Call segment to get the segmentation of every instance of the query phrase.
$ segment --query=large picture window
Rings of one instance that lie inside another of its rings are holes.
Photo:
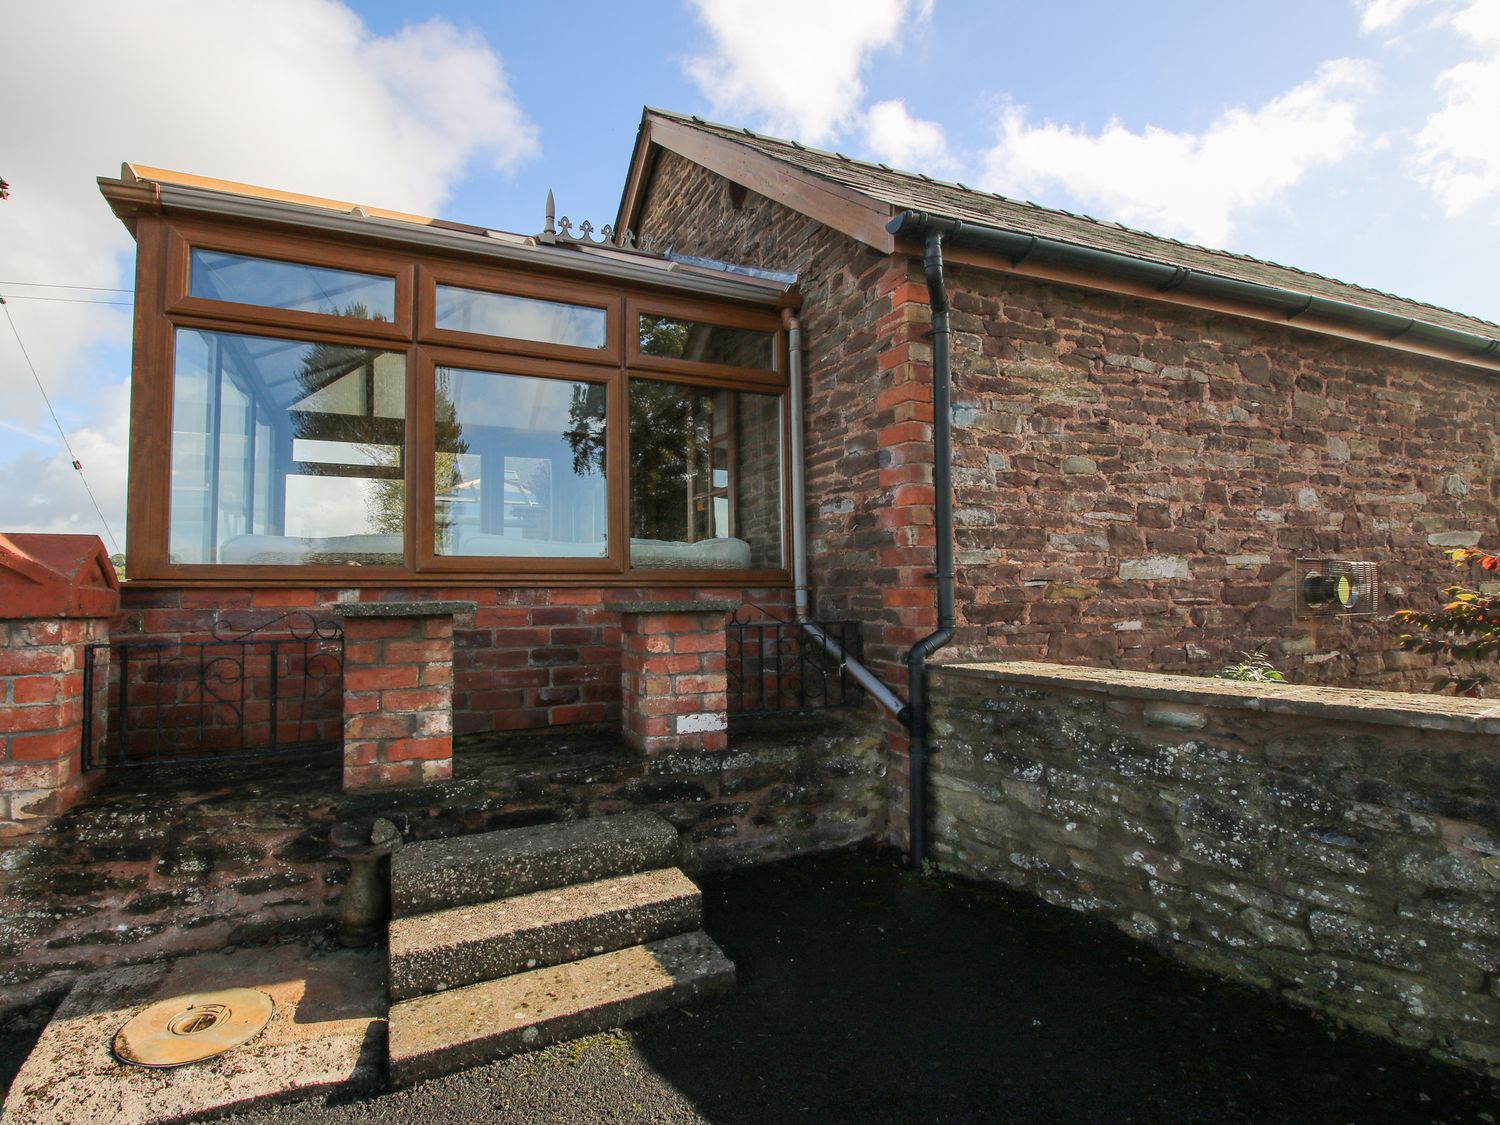
[[[627,585],[734,579],[771,583],[785,580],[784,395],[778,315],[769,305],[672,296],[610,279],[543,276],[454,257],[426,256],[193,220],[156,219],[166,280],[154,290],[144,272],[141,293],[156,304],[161,336],[138,342],[132,461],[132,512],[133,578],[240,581],[472,583],[576,578]]]

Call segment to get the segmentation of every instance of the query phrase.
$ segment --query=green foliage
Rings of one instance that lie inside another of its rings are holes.
[[[1254,652],[1240,652],[1241,660],[1225,667],[1215,674],[1213,678],[1247,682],[1286,682],[1286,676],[1274,667],[1265,652],[1258,650]]]
[[[1467,586],[1455,584],[1442,589],[1444,604],[1436,611],[1399,610],[1392,616],[1399,624],[1414,627],[1414,631],[1401,634],[1397,644],[1402,650],[1435,655],[1450,662],[1465,663],[1492,661],[1500,657],[1500,595],[1480,592]],[[1439,692],[1452,688],[1456,694],[1478,696],[1491,677],[1484,672],[1462,671],[1440,675],[1434,682],[1434,690]],[[1445,552],[1456,567],[1475,566],[1486,572],[1500,571],[1500,556],[1473,549],[1459,548]]]

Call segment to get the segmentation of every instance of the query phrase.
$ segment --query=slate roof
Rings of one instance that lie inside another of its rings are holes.
[[[1191,244],[1086,216],[1014,199],[914,173],[691,116],[651,108],[646,112],[742,145],[774,159],[846,187],[900,211],[910,210],[1022,233],[1043,236],[1080,245],[1348,303],[1482,336],[1500,337],[1500,324],[1278,263]]]

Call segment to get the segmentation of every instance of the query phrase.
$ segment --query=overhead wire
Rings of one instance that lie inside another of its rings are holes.
[[[70,443],[53,406],[34,363],[31,358],[12,316],[6,297],[0,294],[0,309],[4,310],[8,323],[50,415],[72,464],[108,537],[115,554],[120,553],[118,542],[108,521],[105,517],[84,472],[81,460],[77,456]]]

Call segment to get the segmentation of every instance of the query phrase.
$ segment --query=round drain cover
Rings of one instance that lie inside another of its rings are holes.
[[[272,998],[256,989],[237,988],[176,997],[153,1005],[130,1020],[115,1036],[114,1055],[123,1062],[153,1068],[170,1068],[214,1057],[250,1040],[268,1024],[274,1009]]]

